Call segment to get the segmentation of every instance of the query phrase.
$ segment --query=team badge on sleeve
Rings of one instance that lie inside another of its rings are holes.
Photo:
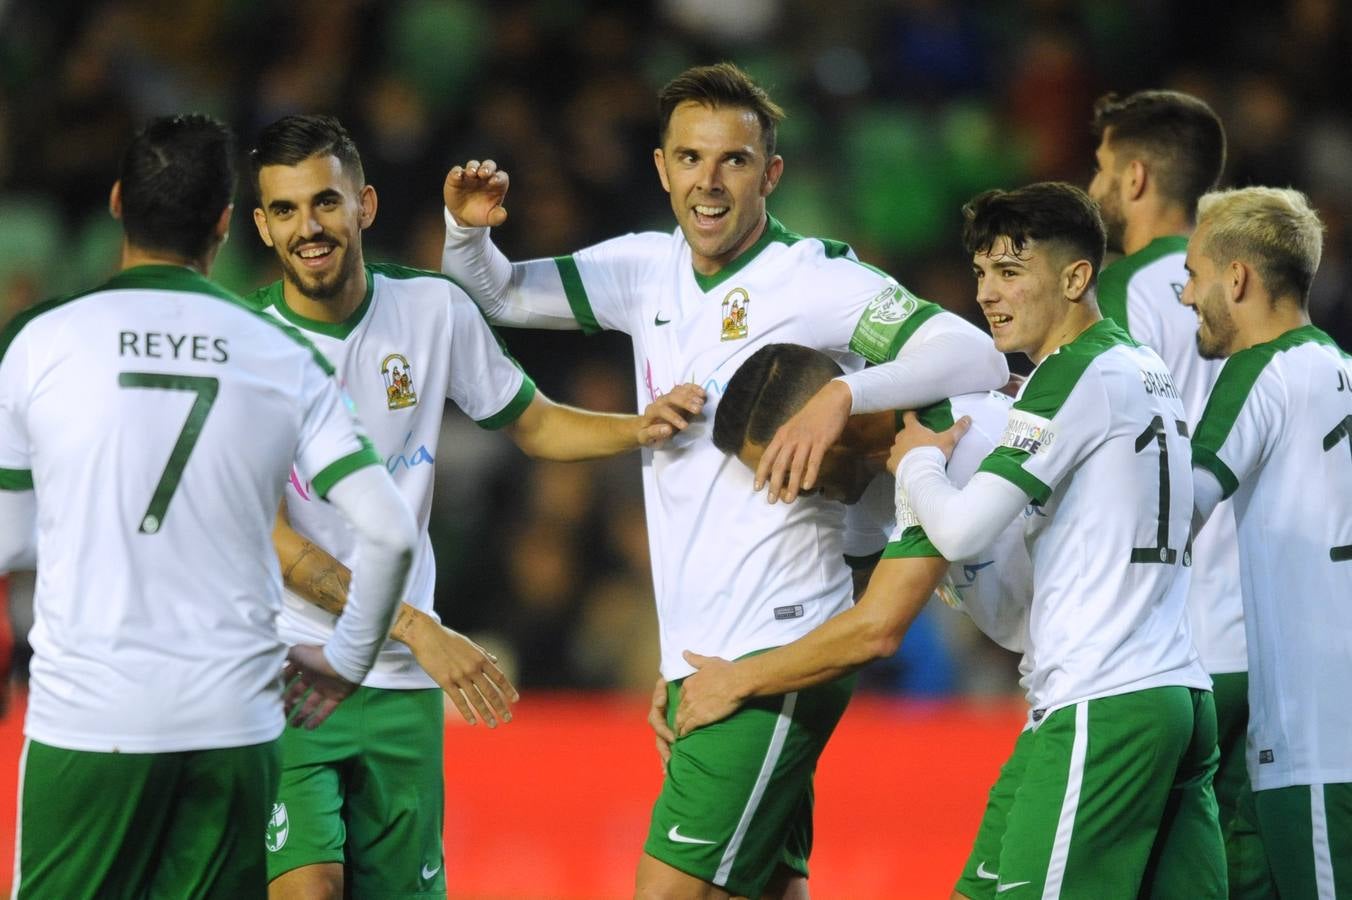
[[[742,288],[738,287],[733,289],[723,298],[721,308],[722,320],[721,341],[727,341],[747,338],[748,332],[749,294]]]
[[[414,406],[417,402],[417,394],[412,380],[411,365],[405,357],[399,354],[390,354],[382,361],[381,369],[385,385],[388,407],[393,410]]]
[[[920,301],[898,284],[890,284],[870,300],[858,322],[850,342],[850,349],[866,358],[875,362],[888,359],[893,345],[904,324],[920,307]]]

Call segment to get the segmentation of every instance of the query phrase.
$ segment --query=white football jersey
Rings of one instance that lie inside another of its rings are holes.
[[[843,505],[812,496],[772,505],[753,488],[754,474],[736,459],[719,451],[709,437],[717,406],[729,378],[753,352],[771,342],[798,343],[827,353],[848,372],[893,358],[904,344],[924,328],[971,327],[936,305],[914,297],[889,276],[857,261],[846,245],[791,234],[772,218],[759,242],[713,276],[697,275],[682,232],[633,234],[610,240],[556,260],[574,317],[585,331],[619,330],[632,336],[639,409],[680,383],[695,382],[708,391],[703,416],[664,450],[642,452],[645,504],[660,632],[663,676],[676,680],[694,671],[680,656],[684,650],[730,658],[789,643],[850,605],[850,576],[842,555]]]
[[[1031,498],[1023,514],[1035,585],[1029,629],[1032,672],[1027,683],[1042,715],[1078,701],[1167,685],[1211,688],[1190,637],[1186,615],[1188,539],[1191,525],[1192,482],[1185,412],[1166,366],[1152,350],[1138,345],[1110,320],[1101,320],[1042,361],[1021,388],[999,446],[979,467],[1009,480]]]
[[[280,281],[253,293],[248,301],[296,327],[331,360],[383,462],[413,512],[421,532],[403,601],[434,616],[435,562],[427,529],[431,509],[435,466],[445,399],[450,399],[483,428],[499,428],[516,420],[534,398],[535,386],[503,348],[477,308],[454,282],[439,274],[393,265],[367,265],[368,291],[365,300],[346,322],[333,324],[300,317],[285,304]],[[339,512],[316,497],[311,484],[293,474],[285,502],[292,527],[352,569],[355,563],[356,538]],[[378,688],[401,689],[436,687],[404,644],[388,640],[363,684]],[[280,633],[289,643],[324,643],[337,618],[287,590]]]
[[[950,561],[948,580],[937,593],[948,605],[967,613],[982,632],[1005,648],[1023,654],[1032,592],[1031,566],[1020,520],[1011,523],[990,547],[969,558]],[[907,507],[898,515],[894,477],[884,471],[871,482],[862,497],[847,513],[846,553],[850,556],[869,556],[880,551],[882,558],[941,556]],[[985,458],[1000,442],[1013,399],[998,391],[960,395],[921,412],[921,422],[934,430],[946,429],[962,416],[971,416],[972,426],[957,445],[947,467],[948,477],[958,489],[965,485]]]
[[[1103,314],[1116,320],[1138,342],[1155,349],[1169,369],[1182,400],[1191,432],[1195,430],[1223,362],[1203,358],[1196,347],[1197,319],[1195,312],[1179,300],[1188,275],[1184,267],[1187,237],[1176,235],[1157,238],[1144,248],[1107,266],[1098,278],[1098,301]],[[1193,541],[1189,617],[1193,639],[1206,670],[1214,674],[1247,671],[1247,658],[1239,580],[1238,539],[1228,501],[1224,501]]]
[[[97,290],[40,305],[16,318],[0,335],[0,488],[36,488],[39,567],[26,733],[33,739],[67,749],[104,752],[162,752],[249,745],[277,738],[283,726],[279,679],[285,648],[275,625],[281,606],[281,578],[271,538],[273,520],[292,462],[319,496],[358,467],[380,464],[345,403],[328,363],[312,346],[189,269],[176,266],[142,266],[123,271]]]
[[[1352,707],[1345,692],[1352,681],[1352,360],[1321,330],[1307,325],[1233,355],[1226,363],[1194,438],[1193,463],[1215,475],[1227,497],[1233,496],[1240,543],[1241,580],[1250,658],[1248,768],[1255,790],[1299,785],[1352,782]]]

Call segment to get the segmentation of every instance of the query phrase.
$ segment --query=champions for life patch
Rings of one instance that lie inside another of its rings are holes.
[[[1006,429],[1001,438],[1000,445],[1027,452],[1032,456],[1049,449],[1055,442],[1055,433],[1048,419],[1015,408],[1010,411]]]

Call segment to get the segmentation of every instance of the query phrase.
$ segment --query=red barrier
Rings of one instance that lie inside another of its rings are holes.
[[[494,730],[448,725],[446,748],[446,868],[452,898],[597,898],[630,896],[634,869],[661,777],[641,698],[546,693],[521,701],[513,724]],[[820,898],[947,898],[984,806],[984,796],[1023,723],[1023,709],[1015,702],[985,706],[895,701],[861,697],[853,702],[823,758],[817,781],[816,847],[812,859],[811,892]],[[22,697],[0,726],[0,893],[8,894],[13,852],[15,779],[21,744]]]

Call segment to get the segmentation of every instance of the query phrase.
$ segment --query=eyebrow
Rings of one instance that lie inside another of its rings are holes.
[[[315,204],[331,200],[342,200],[343,196],[340,191],[332,188],[326,188],[313,195],[312,200]],[[293,201],[285,198],[277,198],[268,203],[268,209],[272,212],[278,212],[296,205]]]

